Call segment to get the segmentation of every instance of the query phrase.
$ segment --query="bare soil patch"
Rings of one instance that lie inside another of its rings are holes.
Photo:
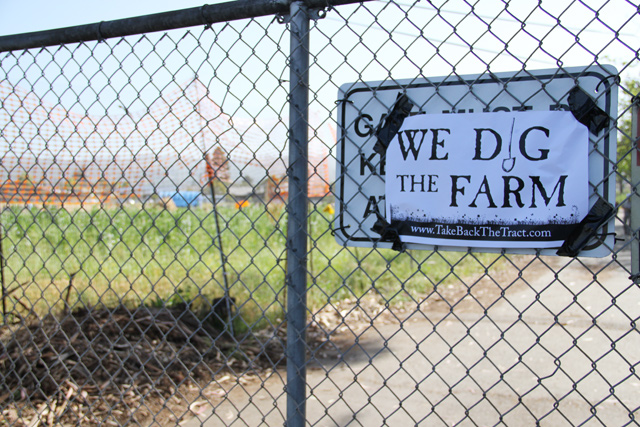
[[[48,316],[36,322],[3,331],[0,350],[0,405],[3,409],[0,421],[13,426],[62,425],[123,425],[135,422],[144,425],[173,425],[201,410],[200,405],[214,405],[225,397],[229,384],[236,383],[244,387],[265,379],[275,370],[285,365],[286,331],[281,327],[235,337],[223,331],[222,325],[206,320],[185,308],[159,308],[141,307],[133,309],[122,306],[116,308],[97,308],[78,310],[63,317]],[[419,312],[445,313],[473,310],[490,305],[500,298],[505,289],[517,287],[517,269],[507,268],[465,283],[439,286],[423,297],[391,305],[372,290],[361,298],[338,301],[326,306],[311,316],[307,335],[310,360],[322,363],[335,360],[370,328],[391,323],[400,323]]]
[[[113,309],[99,308],[78,310],[60,319],[48,316],[36,322],[3,332],[0,350],[0,404],[3,408],[0,425],[24,426],[49,425],[126,425],[133,421],[143,424],[160,420],[173,424],[189,410],[189,405],[216,376],[272,369],[284,360],[284,337],[280,330],[233,337],[210,322],[200,320],[192,311],[181,309],[140,307],[132,310],[122,306]]]

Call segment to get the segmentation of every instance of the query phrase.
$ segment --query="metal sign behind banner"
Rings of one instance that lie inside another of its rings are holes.
[[[459,76],[451,76],[394,81],[349,83],[341,86],[339,92],[337,162],[335,235],[338,242],[350,246],[392,248],[394,241],[372,230],[378,220],[385,217],[385,193],[386,159],[375,148],[380,129],[402,95],[407,95],[409,108],[408,116],[423,114],[461,114],[487,112],[570,111],[569,95],[578,88],[586,101],[594,103],[605,118],[600,118],[599,126],[591,126],[589,137],[588,171],[589,181],[589,205],[593,206],[599,200],[615,204],[615,178],[612,168],[616,155],[616,129],[613,121],[617,115],[617,92],[615,84],[616,69],[611,66],[598,66]],[[600,227],[596,236],[579,252],[579,256],[606,256],[614,245],[614,225],[612,217]],[[558,249],[507,248],[508,253],[540,253],[544,255],[555,255]],[[405,248],[431,250],[433,246],[417,243],[406,243]],[[501,158],[514,155],[505,144],[500,154]],[[437,246],[446,250],[468,250],[462,246]],[[484,251],[499,251],[501,248],[479,248]]]

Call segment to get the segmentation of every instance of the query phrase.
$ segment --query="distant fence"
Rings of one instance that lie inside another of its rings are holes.
[[[4,141],[10,141],[3,157],[2,180],[9,185],[3,187],[3,200],[11,204],[31,203],[44,204],[103,204],[111,199],[146,201],[153,195],[169,194],[181,191],[207,191],[210,178],[219,180],[230,193],[239,197],[261,190],[262,196],[273,200],[275,193],[286,193],[286,155],[282,153],[286,144],[286,127],[280,119],[264,119],[260,123],[224,114],[211,98],[206,87],[196,78],[171,93],[163,94],[144,111],[118,111],[118,115],[93,116],[69,112],[59,105],[51,107],[34,93],[6,84],[0,87],[3,98],[2,120]],[[316,128],[319,134],[310,147],[309,197],[324,197],[329,191],[328,147],[320,142],[334,138],[335,130],[327,123]]]

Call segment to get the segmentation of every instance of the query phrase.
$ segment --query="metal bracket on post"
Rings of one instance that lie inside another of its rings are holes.
[[[314,21],[317,21],[326,17],[327,13],[327,8],[318,8],[316,9],[310,9],[309,12],[309,18]]]
[[[311,20],[316,21],[320,19],[324,19],[327,15],[327,13],[331,8],[329,5],[328,7],[316,8],[311,9],[307,9],[308,18]],[[291,21],[291,14],[276,14],[276,21],[281,24],[289,24]]]

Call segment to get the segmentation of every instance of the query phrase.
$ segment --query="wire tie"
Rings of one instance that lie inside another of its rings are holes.
[[[200,15],[202,23],[205,27],[205,29],[211,29],[212,25],[208,21],[205,16],[204,11],[205,6],[208,6],[205,4],[200,7]]]
[[[97,39],[98,43],[101,43],[105,41],[105,37],[103,35],[101,31],[101,27],[104,22],[105,21],[100,21],[97,26]]]

